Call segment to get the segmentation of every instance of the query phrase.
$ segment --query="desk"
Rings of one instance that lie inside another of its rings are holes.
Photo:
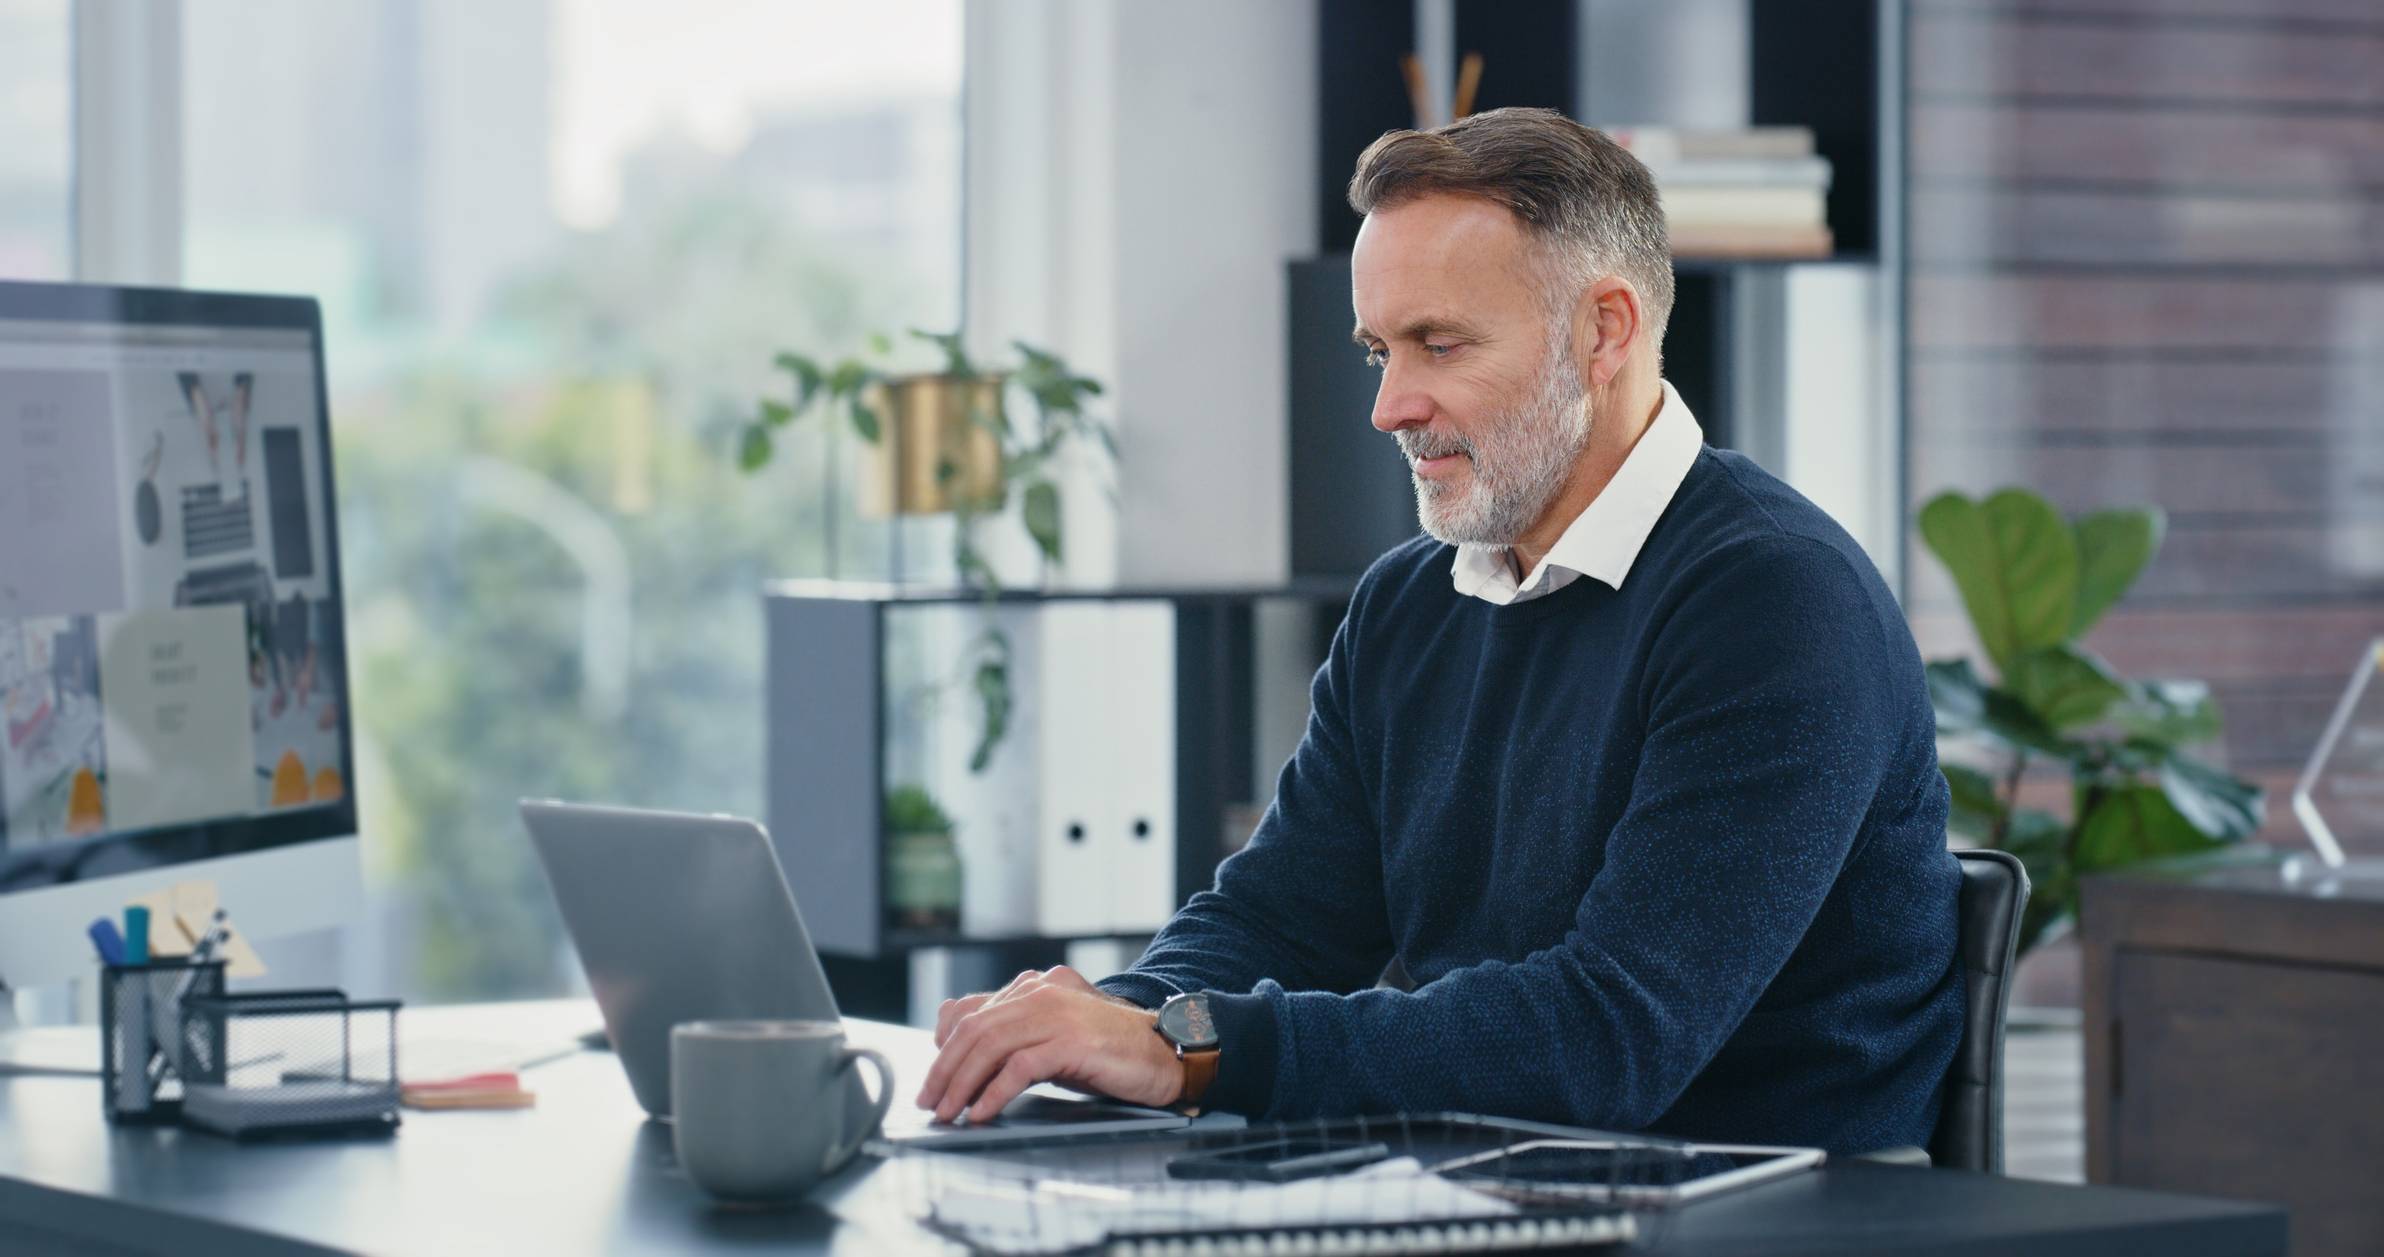
[[[609,1054],[582,1053],[532,1071],[539,1107],[522,1112],[410,1113],[396,1137],[361,1143],[234,1145],[194,1131],[113,1129],[102,1122],[96,1079],[0,1078],[0,1250],[40,1253],[109,1250],[205,1257],[211,1254],[724,1252],[744,1249],[845,1254],[944,1251],[869,1185],[874,1164],[865,1159],[824,1185],[812,1204],[762,1214],[714,1209],[675,1167],[667,1130],[646,1122]],[[2287,1227],[2281,1210],[2152,1192],[2030,1183],[1959,1173],[1849,1163],[1694,1206],[1674,1219],[1657,1246],[1630,1252],[1766,1255],[1927,1251],[1945,1254],[2283,1254]],[[561,1040],[594,1022],[590,1005],[563,1003],[407,1011],[408,1033],[481,1038],[535,1026]],[[853,1039],[889,1051],[908,1086],[933,1052],[923,1031],[854,1021]]]
[[[2384,1126],[2384,1092],[2377,1083],[2378,1047],[2384,1044],[2384,862],[2358,862],[2340,871],[2306,862],[2212,867],[2194,861],[2146,867],[2083,881],[2080,921],[2084,964],[2088,1174],[2094,1182],[2184,1191],[2225,1191],[2277,1201],[2292,1209],[2297,1253],[2312,1257],[2384,1252],[2384,1200],[2376,1190]]]

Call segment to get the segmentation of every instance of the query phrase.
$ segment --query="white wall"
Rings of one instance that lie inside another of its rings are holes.
[[[1113,388],[1107,402],[1123,442],[1114,528],[1071,482],[1067,583],[1274,583],[1287,575],[1285,300],[1283,262],[1314,250],[1315,32],[1311,7],[1265,0],[1222,0],[1197,6],[1113,5],[1101,0],[976,0],[969,12],[968,316],[974,340],[991,351],[1015,336],[1046,341]]]

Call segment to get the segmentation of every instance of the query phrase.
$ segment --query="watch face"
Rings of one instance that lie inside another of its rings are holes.
[[[1218,1038],[1205,993],[1197,993],[1174,996],[1162,1006],[1159,1018],[1159,1030],[1169,1041],[1187,1049],[1196,1050],[1216,1047]]]

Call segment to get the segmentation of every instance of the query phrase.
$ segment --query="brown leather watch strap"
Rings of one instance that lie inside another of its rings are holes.
[[[1186,1050],[1179,1046],[1176,1052],[1183,1068],[1182,1090],[1176,1102],[1176,1108],[1196,1112],[1202,1098],[1217,1076],[1221,1054],[1218,1049]]]

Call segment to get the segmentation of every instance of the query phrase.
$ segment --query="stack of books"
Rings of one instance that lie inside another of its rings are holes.
[[[1613,128],[1608,134],[1648,166],[1659,188],[1675,257],[1815,258],[1828,256],[1834,247],[1824,208],[1832,171],[1828,160],[1816,154],[1811,130],[1800,127],[1760,127],[1732,130],[1688,130],[1658,127]]]

